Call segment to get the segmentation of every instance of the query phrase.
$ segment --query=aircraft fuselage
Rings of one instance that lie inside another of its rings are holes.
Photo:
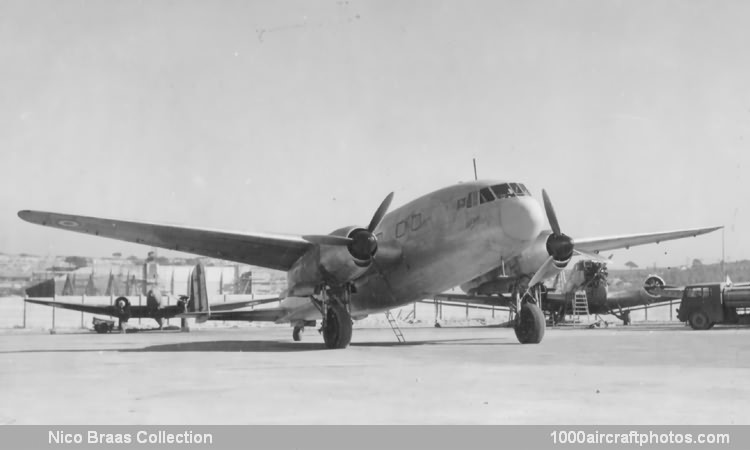
[[[501,260],[516,256],[532,244],[540,233],[544,218],[540,204],[530,195],[509,197],[480,202],[478,194],[480,189],[501,183],[479,181],[452,186],[421,197],[387,214],[375,231],[381,246],[397,246],[401,251],[401,260],[378,269],[376,264],[361,270],[363,274],[354,280],[356,290],[351,299],[351,313],[355,318],[401,306],[458,285],[498,267]],[[320,315],[315,308],[299,308],[307,299],[290,297],[281,303],[297,311],[289,320],[314,319]],[[290,292],[299,281],[291,270],[289,280]],[[316,250],[322,253],[328,250],[325,245]]]

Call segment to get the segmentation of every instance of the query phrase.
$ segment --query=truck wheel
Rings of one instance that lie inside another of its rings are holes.
[[[711,326],[708,317],[705,313],[701,311],[697,311],[692,313],[689,318],[689,322],[691,327],[696,330],[708,330]]]

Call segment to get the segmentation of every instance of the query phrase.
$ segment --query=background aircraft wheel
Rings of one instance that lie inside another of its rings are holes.
[[[351,317],[345,307],[336,302],[332,302],[328,309],[328,313],[325,327],[323,330],[324,341],[327,348],[332,349],[338,349],[345,348],[350,344],[352,333],[352,322]]]
[[[293,330],[293,340],[296,341],[301,341],[301,334],[303,330],[303,328],[298,326],[295,326]]]
[[[545,322],[544,315],[538,305],[530,302],[525,302],[521,307],[515,327],[515,333],[520,343],[525,344],[536,344],[541,342],[544,335],[545,327]]]
[[[107,324],[105,323],[97,323],[94,327],[95,331],[100,334],[104,334],[108,332],[109,328]]]
[[[691,314],[689,318],[689,322],[691,327],[696,330],[705,330],[709,329],[711,325],[707,316],[704,312],[696,311]]]

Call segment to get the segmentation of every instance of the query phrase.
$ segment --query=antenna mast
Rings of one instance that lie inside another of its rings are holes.
[[[474,170],[475,182],[477,179],[477,175],[476,160],[477,159],[473,158],[473,166]]]

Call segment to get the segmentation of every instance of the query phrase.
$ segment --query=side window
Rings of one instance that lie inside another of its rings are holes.
[[[467,208],[473,207],[474,206],[478,204],[478,196],[477,192],[473,192],[469,193],[466,199],[466,204]]]
[[[482,204],[493,201],[495,199],[492,193],[489,188],[484,188],[479,191],[480,198],[480,204]]]
[[[519,185],[522,189],[523,191],[526,195],[531,196],[531,194],[530,192],[524,184],[520,184],[519,182]]]
[[[689,298],[697,298],[701,296],[701,289],[699,288],[689,288],[688,290],[687,288],[686,296]]]
[[[417,213],[415,214],[414,214],[410,217],[411,221],[411,230],[414,231],[418,230],[422,225],[423,224],[422,220],[421,213]]]
[[[401,221],[397,223],[396,228],[396,238],[399,238],[406,234],[407,229],[407,225],[406,221]]]

